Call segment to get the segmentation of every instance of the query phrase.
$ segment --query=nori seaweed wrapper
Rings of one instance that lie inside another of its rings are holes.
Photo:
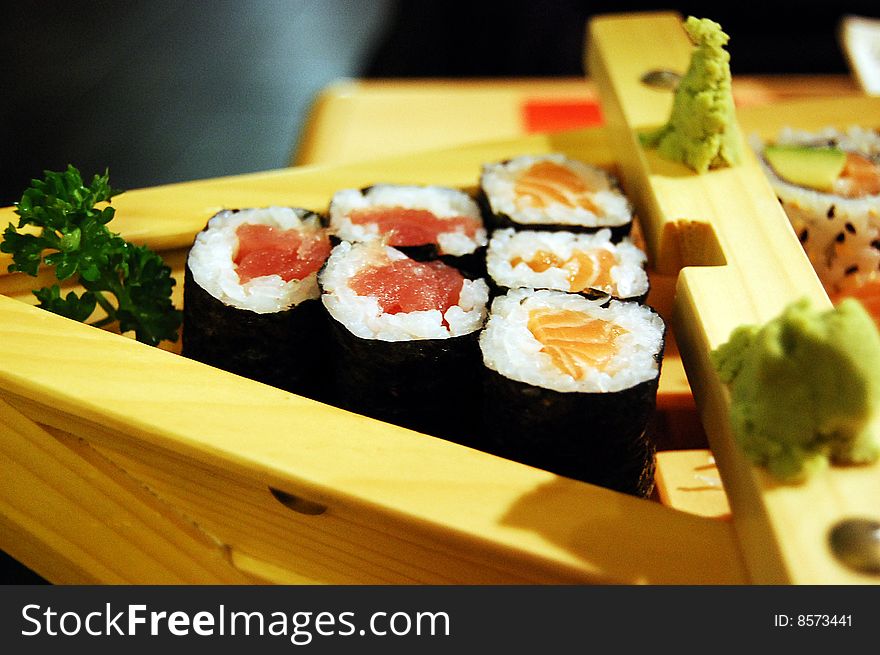
[[[567,231],[575,233],[595,233],[602,229],[609,229],[611,233],[611,240],[616,243],[630,234],[632,227],[632,220],[622,225],[616,226],[584,226],[572,224],[528,223],[529,224],[518,223],[506,214],[494,212],[485,191],[481,188],[477,195],[476,200],[483,216],[483,221],[490,233],[497,229],[512,228],[516,230],[553,231]]]
[[[650,282],[648,290],[638,296],[628,297],[621,297],[612,295],[602,291],[591,289],[586,289],[580,292],[572,292],[556,289],[546,286],[531,286],[523,285],[515,287],[509,287],[500,285],[495,281],[494,277],[487,273],[486,279],[490,295],[490,303],[495,297],[505,295],[508,291],[518,288],[527,288],[535,290],[544,290],[559,291],[576,295],[580,295],[590,300],[605,300],[600,306],[607,307],[611,300],[615,300],[643,304],[646,302],[650,289]]]
[[[358,337],[333,318],[328,317],[333,341],[333,384],[336,403],[341,408],[472,447],[478,447],[481,440],[479,369],[482,365],[478,341],[479,329],[465,335],[443,339],[421,339],[405,341],[385,341]]]
[[[465,278],[473,280],[480,278],[488,278],[486,266],[486,254],[487,246],[478,247],[473,253],[458,256],[441,254],[437,244],[426,244],[415,246],[391,246],[413,260],[424,263],[439,261],[458,270]],[[342,242],[338,237],[331,235],[330,239],[332,248]]]
[[[440,261],[458,270],[465,277],[471,280],[488,277],[486,267],[486,254],[487,246],[478,247],[473,253],[457,256],[440,254],[437,244],[427,244],[416,246],[394,246],[394,248],[416,261],[423,262]]]
[[[647,496],[653,490],[654,448],[646,429],[655,409],[659,376],[618,392],[608,393],[559,392],[512,380],[484,366],[484,421],[489,451],[497,455],[568,477],[641,497]]]
[[[328,342],[326,313],[319,299],[306,300],[284,311],[262,314],[230,306],[215,298],[196,283],[188,265],[185,269],[182,344],[182,354],[197,361],[301,395],[328,402],[329,365],[327,361]]]

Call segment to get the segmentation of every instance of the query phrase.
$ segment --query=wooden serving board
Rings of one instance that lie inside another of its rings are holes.
[[[142,501],[160,499],[169,519],[183,516],[220,547],[236,571],[274,582],[357,583],[534,583],[542,582],[737,583],[747,580],[730,525],[681,513],[656,503],[619,494],[326,406],[30,307],[33,279],[23,275],[0,275],[0,399],[64,448],[81,440],[144,490]],[[539,136],[342,167],[308,167],[129,191],[115,199],[114,229],[161,251],[181,282],[186,249],[210,216],[221,208],[279,204],[324,209],[334,190],[382,181],[473,187],[482,163],[521,154],[560,151],[601,165],[614,166],[604,132],[588,131],[550,137]],[[8,530],[0,531],[0,546],[38,571],[55,574],[59,559],[76,561],[79,580],[100,579],[122,552],[145,567],[168,554],[150,531],[136,549],[129,540],[87,539],[50,506],[39,513],[20,506],[20,498],[48,485],[69,500],[65,514],[84,499],[80,484],[47,458],[30,457],[31,477],[9,474],[0,494],[0,516],[10,516]],[[122,507],[92,497],[84,511],[111,525],[128,523]],[[693,403],[681,366],[674,393],[663,396],[690,407]],[[111,500],[116,493],[115,481],[96,469],[89,480]],[[24,461],[28,443],[6,440],[9,461]],[[673,287],[671,279],[657,286],[664,298]],[[15,221],[11,208],[0,211],[0,220]]]
[[[31,277],[0,275],[0,441],[7,463],[0,487],[0,546],[41,573],[62,581],[105,581],[122,552],[133,564],[120,579],[138,583],[180,578],[189,582],[248,580],[305,583],[706,583],[865,581],[831,562],[817,534],[837,517],[868,510],[861,498],[877,498],[877,467],[831,472],[805,487],[777,489],[739,458],[726,425],[727,395],[705,362],[708,350],[722,342],[735,324],[766,320],[797,293],[828,303],[773,197],[751,161],[738,170],[705,176],[673,175],[640,153],[631,131],[664,120],[669,97],[652,95],[656,114],[636,121],[629,114],[638,89],[607,55],[613,52],[641,73],[648,50],[651,63],[681,66],[687,47],[676,17],[649,15],[631,19],[605,18],[592,22],[590,60],[605,103],[610,128],[522,138],[336,167],[307,167],[128,191],[115,200],[114,230],[162,251],[179,276],[191,238],[218,209],[279,204],[324,209],[334,190],[380,182],[474,186],[482,163],[518,155],[557,151],[620,171],[637,199],[650,250],[661,313],[673,318],[687,372],[666,361],[659,402],[669,407],[691,407],[689,379],[731,500],[734,523],[693,516],[329,407],[30,307]],[[776,130],[769,118],[803,126],[809,107],[759,120],[745,129]],[[77,510],[108,528],[92,539],[70,515]],[[843,106],[847,122],[866,109],[877,114],[878,102]],[[21,504],[22,497],[44,497],[48,488],[55,494],[47,504]],[[187,560],[211,560],[187,578]],[[636,25],[643,49],[626,47]],[[12,209],[3,209],[0,222],[15,221]],[[169,574],[149,574],[165,561]],[[815,515],[801,520],[806,504]]]

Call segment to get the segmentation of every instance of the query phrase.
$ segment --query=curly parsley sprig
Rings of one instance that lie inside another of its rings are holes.
[[[160,256],[144,246],[138,246],[126,241],[107,227],[116,212],[109,204],[96,209],[98,203],[108,202],[121,191],[110,188],[108,171],[101,176],[95,175],[90,185],[85,186],[79,171],[70,164],[64,172],[45,171],[43,180],[34,180],[15,206],[19,221],[17,228],[10,223],[4,231],[0,251],[11,254],[14,262],[7,269],[36,276],[42,263],[53,268],[59,283],[75,276],[85,290],[80,296],[71,291],[63,297],[58,284],[33,291],[40,307],[78,321],[87,321],[98,305],[107,314],[91,324],[101,326],[117,323],[121,332],[134,331],[137,340],[154,346],[163,340],[176,341],[182,315],[173,305],[170,297],[175,281]],[[39,234],[18,232],[27,225],[39,228]]]

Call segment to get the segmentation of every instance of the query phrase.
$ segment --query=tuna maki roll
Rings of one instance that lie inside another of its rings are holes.
[[[594,232],[603,228],[609,228],[615,241],[630,232],[632,220],[632,210],[628,199],[622,194],[614,177],[604,170],[558,154],[539,156],[522,156],[501,162],[484,165],[480,180],[480,200],[492,229],[510,227],[516,229],[547,230],[563,229],[579,232]]]
[[[282,207],[219,211],[196,237],[188,256],[185,273],[182,354],[201,362],[302,395],[323,399],[326,392],[326,319],[320,303],[317,274],[330,252],[329,236],[320,216],[305,209]]]
[[[648,495],[653,487],[653,445],[645,431],[654,411],[664,344],[665,324],[652,308],[632,302],[612,301],[605,307],[580,295],[551,291],[513,290],[493,301],[487,326],[480,338],[484,367],[484,422],[488,437],[488,449],[496,454],[569,477],[639,496]]]
[[[857,288],[863,284],[880,276],[880,133],[854,126],[845,132],[831,128],[812,133],[790,129],[781,130],[774,142],[766,144],[755,138],[752,142],[767,176],[807,254],[827,292],[833,294]]]
[[[329,207],[330,225],[335,236],[341,240],[355,242],[384,237],[387,244],[420,261],[430,261],[438,258],[476,277],[484,276],[484,253],[487,240],[487,234],[478,205],[471,196],[460,190],[436,186],[413,186],[381,184],[361,189],[345,189],[334,194]]]
[[[378,240],[358,243],[342,242],[334,248],[320,278],[323,303],[329,313],[333,340],[335,393],[342,408],[433,435],[471,445],[477,443],[479,430],[474,421],[479,415],[479,359],[478,334],[485,320],[489,289],[483,279],[471,280],[441,261],[419,262]]]
[[[487,269],[491,281],[499,288],[520,288],[549,289],[582,294],[592,297],[610,296],[617,299],[644,302],[649,290],[649,282],[645,267],[647,256],[625,236],[619,243],[612,242],[610,229],[605,229],[593,234],[578,234],[566,231],[551,232],[545,231],[502,229],[494,232],[487,249]]]

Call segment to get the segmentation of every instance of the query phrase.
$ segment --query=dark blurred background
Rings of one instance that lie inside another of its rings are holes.
[[[518,77],[583,75],[584,24],[591,15],[623,11],[666,10],[717,20],[732,37],[729,47],[733,74],[848,73],[836,33],[844,14],[880,17],[879,2],[739,2],[621,3],[568,0],[485,2],[477,0],[214,0],[210,1],[160,0],[95,1],[43,0],[8,5],[0,29],[0,206],[18,201],[24,188],[45,169],[59,170],[73,162],[86,176],[109,167],[113,186],[124,189],[287,166],[315,94],[335,79],[357,77]],[[0,553],[0,582],[32,582],[41,580]]]
[[[95,1],[42,0],[10,5],[2,23],[0,81],[3,92],[0,151],[0,206],[14,203],[30,180],[46,169],[60,170],[72,162],[88,175],[110,167],[113,184],[123,189],[287,166],[314,95],[334,79],[350,77],[503,77],[583,75],[584,24],[591,15],[613,12],[668,9],[718,20],[730,35],[733,74],[780,73],[847,73],[847,66],[837,41],[836,28],[843,14],[878,15],[880,2],[809,4],[805,2],[724,3],[620,3],[571,0],[486,2],[454,0],[216,0],[205,2],[161,0]]]

